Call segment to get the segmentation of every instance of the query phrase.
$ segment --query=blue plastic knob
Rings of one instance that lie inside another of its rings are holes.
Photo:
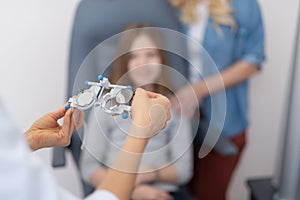
[[[69,104],[65,106],[65,109],[68,110],[70,109],[70,105]]]
[[[86,80],[85,83],[84,81],[85,86],[89,86],[88,82],[90,82]]]
[[[99,75],[98,78],[99,81],[102,81],[104,77],[101,75]]]
[[[129,90],[132,90],[132,86],[127,86],[128,91]]]
[[[125,113],[123,113],[122,116],[123,119],[127,119],[128,117],[129,116]]]

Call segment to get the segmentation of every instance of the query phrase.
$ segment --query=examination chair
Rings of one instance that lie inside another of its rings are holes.
[[[180,24],[176,17],[176,11],[168,4],[167,0],[83,0],[79,2],[75,15],[72,32],[69,59],[67,95],[66,99],[77,94],[72,93],[80,88],[73,88],[76,76],[76,74],[87,55],[99,44],[106,39],[122,31],[128,25],[134,23],[149,23],[154,26],[172,29],[178,31],[180,28]],[[75,133],[71,139],[71,144],[67,147],[55,147],[53,150],[53,158],[52,163],[53,167],[60,167],[65,166],[65,150],[70,150],[71,154],[78,169],[79,169],[79,164],[81,141],[79,135]],[[186,77],[188,72],[184,66],[184,60],[179,60],[170,56],[169,60],[171,66],[177,68],[178,71]],[[93,69],[89,69],[84,76],[90,78],[87,80],[93,80],[97,79],[98,73],[96,67]],[[88,184],[82,180],[83,190],[85,196],[92,192],[93,188]]]

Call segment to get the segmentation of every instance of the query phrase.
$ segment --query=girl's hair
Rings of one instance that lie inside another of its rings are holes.
[[[232,27],[232,28],[236,28],[236,22],[232,16],[232,14],[234,11],[230,4],[230,0],[209,0],[209,4],[208,9],[209,9],[209,13],[215,24],[216,29],[220,34],[220,25],[228,25]],[[178,8],[182,11],[183,15],[181,19],[183,22],[191,24],[196,22],[199,16],[198,16],[196,8],[197,8],[197,0],[169,0],[169,1],[174,7]]]
[[[121,33],[119,42],[118,57],[114,62],[111,69],[110,76],[110,80],[113,84],[134,85],[130,79],[128,75],[128,65],[130,57],[130,53],[131,47],[133,43],[139,36],[144,35],[148,37],[154,44],[159,54],[161,61],[162,65],[168,66],[167,57],[165,52],[163,49],[163,44],[159,33],[148,24],[134,24],[127,27],[124,32]],[[173,84],[170,77],[170,73],[167,69],[167,67],[162,67],[162,71],[158,80],[154,85],[154,92],[160,93],[164,95],[170,95],[174,93],[174,89]],[[144,48],[149,48],[148,46]]]

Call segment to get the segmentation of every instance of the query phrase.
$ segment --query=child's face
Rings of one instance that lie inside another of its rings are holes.
[[[136,38],[131,47],[130,56],[128,63],[128,72],[130,78],[136,86],[141,86],[147,84],[156,82],[160,76],[161,72],[161,67],[160,65],[162,61],[159,52],[154,44],[148,36],[144,35],[140,35],[140,36]]]

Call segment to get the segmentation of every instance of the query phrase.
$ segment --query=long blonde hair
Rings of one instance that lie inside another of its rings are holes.
[[[208,7],[209,13],[214,22],[215,26],[216,27],[218,32],[220,31],[220,25],[228,25],[232,27],[232,28],[236,28],[236,22],[232,16],[232,14],[234,11],[230,4],[230,0],[209,0],[209,5]],[[179,8],[182,12],[183,14],[181,20],[186,23],[191,24],[196,22],[198,18],[197,9],[196,11],[197,0],[169,0],[169,1],[174,7]]]

